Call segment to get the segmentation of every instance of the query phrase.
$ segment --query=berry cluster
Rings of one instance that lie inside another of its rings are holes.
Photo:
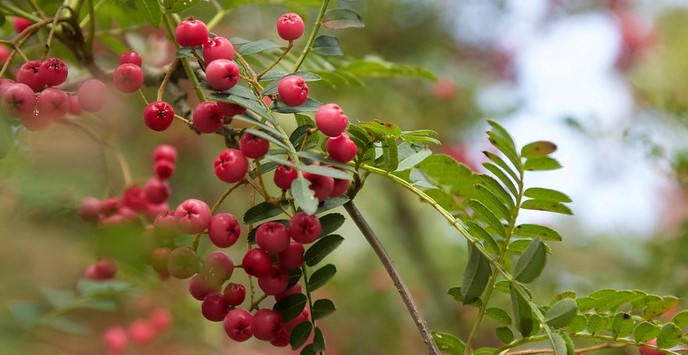
[[[161,333],[169,329],[172,325],[172,317],[167,309],[158,308],[151,311],[147,318],[136,319],[129,323],[128,327],[118,326],[113,326],[105,330],[102,336],[102,340],[109,350],[108,354],[113,355],[124,354],[127,346],[130,342],[138,346],[142,346],[148,344],[153,340]]]

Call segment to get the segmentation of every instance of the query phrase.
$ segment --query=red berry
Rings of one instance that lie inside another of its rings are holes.
[[[174,211],[167,210],[161,212],[155,217],[154,222],[153,228],[154,236],[160,238],[170,238],[176,236],[179,232],[176,224],[176,220],[174,216]]]
[[[283,190],[287,190],[290,189],[292,182],[299,176],[296,170],[288,166],[278,165],[275,171],[273,180],[276,186]]]
[[[175,212],[175,218],[178,226],[184,233],[195,234],[203,232],[209,225],[211,214],[210,209],[206,203],[197,199],[187,199],[178,206]]]
[[[102,200],[101,206],[101,210],[100,212],[102,215],[109,216],[118,212],[119,206],[119,200],[115,198],[110,198],[103,201]]]
[[[85,276],[90,279],[97,280],[108,280],[114,278],[118,269],[117,263],[113,260],[108,258],[104,258],[99,260],[95,263],[91,265],[87,269]]]
[[[76,95],[68,95],[69,103],[69,113],[73,115],[80,115],[81,113],[81,106]]]
[[[278,222],[266,222],[259,226],[256,231],[255,238],[257,244],[269,253],[276,254],[281,252],[286,249],[289,243],[290,239],[289,233],[287,227]]]
[[[33,24],[30,20],[20,17],[15,17],[13,21],[13,27],[16,33],[20,33],[24,31],[25,29]]]
[[[288,322],[284,324],[284,329],[288,332],[286,333],[291,333],[294,327],[299,324],[306,321],[309,321],[310,317],[310,313],[308,309],[304,307],[304,310],[295,318]]]
[[[242,152],[238,150],[229,148],[222,151],[220,153],[214,162],[214,168],[216,176],[221,180],[227,183],[235,183],[243,179],[248,171],[248,161]]]
[[[321,233],[321,225],[319,220],[316,216],[308,214],[302,211],[297,213],[290,219],[289,226],[289,232],[292,238],[296,241],[303,244],[310,243],[319,238]]]
[[[156,329],[145,320],[140,319],[138,320],[134,320],[129,326],[128,330],[130,338],[133,342],[139,345],[143,345],[148,343],[154,338],[157,333]]]
[[[272,340],[276,338],[283,325],[281,317],[277,312],[270,309],[260,309],[253,315],[253,335],[258,339],[268,341]]]
[[[108,97],[108,90],[105,84],[101,81],[97,79],[88,79],[82,83],[78,90],[77,94],[79,103],[83,111],[90,112],[98,112],[102,110],[106,102],[106,98]]]
[[[227,302],[224,298],[221,293],[217,292],[208,295],[204,298],[201,307],[201,311],[203,316],[208,320],[218,322],[223,321],[229,311]]]
[[[305,247],[300,243],[295,241],[291,241],[285,250],[278,254],[278,262],[279,268],[287,271],[297,269],[301,267],[303,263],[304,259]]]
[[[239,142],[241,151],[246,157],[254,159],[260,159],[268,152],[269,148],[269,142],[263,138],[259,137],[247,132],[245,132],[241,137]]]
[[[113,84],[118,90],[124,93],[132,93],[140,89],[143,83],[144,76],[141,67],[130,63],[126,63],[118,66],[115,71],[113,77]]]
[[[296,40],[301,37],[304,32],[305,27],[302,18],[298,14],[294,13],[284,13],[277,21],[277,31],[280,37],[285,40],[290,41]]]
[[[176,26],[175,33],[175,39],[180,46],[189,47],[200,46],[207,42],[208,38],[208,30],[205,23],[202,21],[194,19],[189,19],[182,21]]]
[[[4,110],[10,115],[14,117],[20,117],[33,116],[36,105],[36,97],[33,90],[28,85],[21,83],[8,84],[2,99]]]
[[[285,271],[277,269],[276,268],[271,276],[258,278],[259,288],[268,295],[277,295],[285,292],[288,286],[289,281],[289,277]]]
[[[224,319],[223,327],[229,338],[238,342],[242,342],[247,340],[253,336],[253,317],[247,310],[237,308],[229,311]]]
[[[272,264],[272,261],[269,254],[264,250],[259,248],[255,248],[248,251],[245,255],[242,261],[242,266],[245,272],[249,275],[257,277],[267,277],[273,274],[275,268]]]
[[[224,117],[217,104],[218,103],[206,101],[198,104],[193,111],[193,124],[195,128],[204,133],[213,133],[219,130],[222,126]]]
[[[336,137],[331,137],[327,139],[326,148],[329,155],[332,159],[339,162],[346,163],[353,159],[357,153],[357,148],[356,144],[352,141],[346,133],[342,133],[342,134]]]
[[[215,90],[222,91],[228,90],[235,86],[239,79],[239,70],[238,66],[235,62],[228,59],[216,59],[208,64],[206,68],[206,79],[209,85]]]
[[[153,204],[161,204],[167,201],[170,196],[170,187],[168,183],[158,178],[149,178],[146,183],[144,187],[145,197],[147,201]]]
[[[42,90],[46,86],[45,79],[41,70],[41,62],[36,60],[32,60],[25,63],[21,66],[16,75],[16,81],[19,83],[23,83],[27,85],[35,92]]]
[[[227,102],[217,102],[218,106],[219,107],[221,112],[227,117],[233,117],[233,116],[242,114],[246,112],[246,108],[236,104]]]
[[[126,51],[120,55],[119,61],[119,65],[128,63],[136,65],[140,67],[142,66],[142,59],[140,55],[140,54],[135,51]]]
[[[69,97],[62,89],[50,87],[44,90],[38,94],[36,103],[38,114],[47,116],[51,120],[56,120],[65,117],[69,109]]]
[[[302,292],[302,287],[300,283],[295,283],[293,286],[287,289],[283,292],[277,295],[275,295],[275,301],[279,301],[289,296],[294,294],[298,294]]]
[[[342,195],[347,192],[351,182],[351,180],[341,179],[339,179],[335,178],[333,188],[330,194],[329,193],[329,197],[337,197]]]
[[[219,287],[230,278],[233,272],[234,268],[233,262],[228,255],[222,252],[217,251],[210,253],[202,265],[199,273],[205,282],[210,286],[215,286]]]
[[[177,151],[175,147],[167,144],[163,144],[156,147],[153,153],[153,161],[156,162],[163,160],[171,162],[171,163],[175,163],[177,159]]]
[[[116,351],[120,351],[124,350],[127,344],[128,340],[127,332],[123,327],[119,326],[114,326],[116,327],[111,327],[106,330],[103,335],[102,340],[108,347],[111,350]]]
[[[347,117],[339,105],[333,103],[329,103],[320,107],[315,114],[315,121],[318,128],[322,133],[330,137],[334,137],[343,133],[347,126],[349,121]]]
[[[310,183],[309,188],[315,192],[315,197],[322,201],[328,198],[331,193],[334,187],[334,180],[332,177],[315,174],[304,172],[304,176]]]
[[[169,212],[169,204],[165,202],[158,204],[148,203],[143,211],[142,211],[145,215],[147,221],[152,222],[156,219],[158,215]]]
[[[146,106],[143,112],[144,123],[151,129],[155,131],[164,131],[171,125],[174,117],[174,110],[166,101],[155,101]]]
[[[0,64],[3,64],[10,56],[11,52],[6,46],[2,45],[0,45]]]
[[[289,106],[299,106],[307,101],[309,89],[304,79],[296,75],[290,75],[280,80],[278,87],[278,93],[283,103]]]
[[[234,245],[240,236],[240,226],[236,218],[232,215],[228,213],[218,213],[211,218],[208,229],[209,239],[216,246],[222,248],[226,248]]]
[[[169,179],[173,174],[175,170],[175,164],[167,160],[160,160],[155,162],[154,170],[157,177],[163,180]]]
[[[189,292],[192,296],[194,298],[201,301],[208,295],[215,292],[219,292],[219,287],[215,286],[208,285],[200,274],[195,274],[197,275],[192,276],[189,282],[189,287],[188,285]]]
[[[289,345],[290,343],[289,335],[284,328],[283,326],[278,333],[277,337],[271,340],[270,339],[270,344],[276,347],[285,347]]]
[[[232,60],[235,53],[234,48],[232,44],[227,38],[221,36],[217,36],[208,39],[206,43],[203,44],[203,57],[206,63],[208,64],[218,59],[223,59]]]
[[[98,221],[99,216],[100,212],[100,208],[101,202],[97,198],[93,197],[86,197],[81,200],[80,208],[78,212],[80,217],[85,221],[94,222]]]
[[[145,190],[142,188],[137,186],[133,186],[128,188],[123,192],[122,199],[122,205],[136,211],[141,211],[145,209],[147,204],[145,193]]]
[[[61,59],[57,58],[48,58],[42,62],[39,70],[44,82],[48,86],[56,86],[64,83],[67,78],[68,74],[68,67]]]
[[[246,290],[244,286],[240,284],[234,283],[228,283],[223,292],[223,295],[228,305],[233,306],[237,306],[241,304],[245,299],[246,294]]]
[[[641,355],[661,355],[664,353],[661,351],[647,348],[641,347],[640,346],[639,351]],[[653,339],[648,341],[645,343],[653,346],[656,346],[656,339]]]
[[[195,252],[189,248],[185,247],[178,247],[171,251],[169,255],[167,266],[169,274],[174,277],[180,279],[185,279],[190,277],[197,273],[199,266],[199,261]]]
[[[168,274],[168,261],[172,250],[170,248],[160,247],[156,248],[152,251],[151,258],[151,265],[155,271],[161,274]]]
[[[159,331],[163,331],[169,329],[172,325],[172,317],[170,313],[167,309],[157,308],[150,313],[148,318],[148,322],[155,330]]]

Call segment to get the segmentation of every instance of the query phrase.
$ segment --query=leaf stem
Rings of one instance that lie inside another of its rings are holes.
[[[314,24],[314,27],[311,31],[308,39],[305,46],[296,62],[294,67],[293,72],[297,72],[305,60],[308,54],[312,48],[312,46],[317,36],[317,34],[322,24],[322,19],[323,19],[329,3],[329,0],[323,0],[318,15]]]

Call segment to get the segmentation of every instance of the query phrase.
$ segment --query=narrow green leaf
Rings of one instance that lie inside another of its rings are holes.
[[[318,241],[308,248],[304,255],[304,262],[309,266],[314,266],[324,259],[328,255],[333,251],[343,242],[344,238],[338,235],[329,235],[319,239]]]
[[[493,212],[488,209],[485,205],[480,202],[476,200],[471,199],[465,204],[472,209],[474,213],[474,217],[482,217],[497,234],[502,237],[506,237],[506,230],[503,225],[501,221],[497,218]]]
[[[243,217],[244,224],[253,224],[261,221],[281,214],[283,211],[272,204],[266,202],[262,202],[252,207],[246,211]],[[285,202],[282,207],[287,208],[287,204]]]
[[[457,355],[463,355],[465,348],[465,343],[460,339],[450,334],[436,331],[432,331],[432,337],[439,349],[450,354]]]
[[[409,169],[414,167],[419,164],[429,156],[433,153],[430,149],[425,148],[405,158],[399,162],[397,167],[394,171],[401,171]]]
[[[547,141],[537,141],[528,144],[521,148],[521,156],[525,158],[542,157],[546,156],[556,151],[557,147],[554,143]]]
[[[319,327],[315,327],[314,333],[314,337],[312,345],[313,352],[316,353],[322,352],[325,348],[325,341],[322,332]]]
[[[301,293],[287,296],[273,305],[273,310],[279,313],[283,321],[287,322],[297,317],[302,312],[305,307],[307,303],[307,297],[303,294],[299,294]]]
[[[328,198],[325,202],[321,203],[315,214],[319,214],[330,210],[341,206],[348,202],[350,200],[348,197],[344,196],[339,196],[341,197],[332,198]]]
[[[511,192],[512,196],[517,196],[518,192],[516,187],[511,179],[498,167],[494,164],[485,161],[482,165],[498,179],[502,182],[507,189]]]
[[[604,331],[609,329],[610,325],[610,320],[608,317],[597,314],[592,314],[588,319],[587,327],[588,331],[592,334],[598,334]]]
[[[271,108],[273,111],[281,113],[295,113],[316,112],[322,105],[322,103],[314,99],[308,98],[303,104],[296,106],[291,106],[287,105],[280,101],[274,102]]]
[[[10,304],[10,313],[15,323],[19,326],[24,329],[28,329],[32,327],[37,324],[45,312],[42,306],[36,303],[30,302],[15,302]]]
[[[312,47],[312,51],[321,55],[326,56],[342,56],[343,54],[339,46],[339,42],[337,38],[333,36],[327,35],[319,35],[315,40]]]
[[[302,270],[300,269],[295,269],[287,272],[289,277],[288,288],[290,288],[300,281],[302,274]]]
[[[688,310],[684,310],[677,313],[671,318],[671,322],[675,324],[680,328],[684,328],[688,326]]]
[[[287,144],[282,141],[278,138],[274,136],[259,130],[252,128],[248,128],[244,131],[258,137],[262,138],[274,144],[283,149],[287,150],[291,149],[287,146]]]
[[[507,325],[507,326],[512,324],[512,320],[508,313],[500,308],[491,307],[486,309],[485,314],[489,317],[497,321],[502,324]]]
[[[540,225],[530,224],[522,224],[517,226],[514,230],[514,235],[529,238],[539,238],[545,241],[561,241],[562,238],[558,232],[548,227]]]
[[[56,318],[51,319],[48,325],[52,328],[66,333],[78,335],[87,335],[91,334],[91,329],[85,324],[72,318],[65,315],[63,315]]]
[[[245,56],[249,56],[258,53],[279,48],[279,46],[274,42],[270,40],[266,39],[259,40],[243,44],[238,51],[241,55]]]
[[[449,194],[445,191],[441,189],[431,188],[424,191],[424,192],[443,208],[448,211],[455,211],[459,209],[459,205],[454,197]]]
[[[331,159],[325,158],[320,154],[310,151],[298,151],[297,154],[300,158],[323,163],[319,165],[315,164],[306,165],[304,168],[303,164],[300,170],[312,172],[316,174],[331,176],[335,178],[350,180],[353,178],[349,175],[346,175],[346,172],[355,172],[354,168],[343,163],[337,162]],[[331,171],[333,170],[338,170],[341,172]]]
[[[595,310],[599,312],[610,311],[615,311],[622,305],[633,301],[639,297],[644,297],[630,290],[622,290],[604,295],[600,295],[597,299],[594,305]]]
[[[328,176],[338,179],[347,180],[352,180],[352,176],[348,173],[339,169],[334,168],[326,166],[318,165],[312,164],[314,165],[305,165],[301,164],[297,166],[297,169],[307,172],[319,175]]]
[[[492,271],[488,260],[474,246],[469,244],[468,250],[469,252],[469,258],[463,276],[461,287],[461,297],[464,304],[470,304],[474,302],[478,299],[485,289]]]
[[[477,199],[481,202],[487,207],[501,220],[510,221],[512,217],[512,212],[491,192],[488,188],[481,184],[474,185],[474,189]]]
[[[549,308],[545,315],[545,322],[550,326],[556,328],[562,328],[568,325],[573,321],[577,314],[577,308],[576,301],[570,298],[566,298],[559,301]]]
[[[162,11],[158,2],[158,0],[135,0],[136,7],[144,16],[149,24],[156,28],[159,27],[160,23],[162,19]]]
[[[515,209],[515,204],[514,200],[511,196],[497,180],[491,176],[487,175],[479,175],[480,183],[484,186],[503,204],[511,211]]]
[[[312,323],[308,321],[304,321],[296,325],[293,329],[291,333],[289,338],[290,344],[293,350],[295,350],[305,343],[313,329]]]
[[[291,186],[291,193],[298,207],[308,214],[314,214],[318,207],[318,200],[315,196],[314,191],[310,189],[310,182],[304,178],[302,174],[299,174],[297,179],[293,180]]]
[[[466,226],[470,234],[475,237],[485,242],[486,246],[493,254],[497,254],[500,250],[499,246],[492,236],[479,225],[471,220],[466,221]]]
[[[338,229],[344,224],[346,219],[342,214],[338,213],[332,213],[323,216],[319,218],[321,225],[321,236],[325,236],[330,234],[334,232]]]
[[[320,299],[313,302],[312,315],[313,320],[317,320],[322,318],[328,315],[336,310],[334,303],[330,300],[326,299]]]
[[[543,200],[531,199],[525,201],[521,203],[521,208],[533,210],[545,211],[557,213],[564,214],[572,215],[573,213],[568,207],[560,203]]]
[[[674,307],[678,304],[678,298],[671,296],[665,296],[653,301],[647,303],[647,305],[643,311],[643,317],[646,319],[652,319],[657,317],[665,313],[669,310]]]
[[[631,315],[624,312],[620,312],[615,315],[612,319],[612,332],[616,338],[629,336],[633,333],[634,329],[634,323]]]
[[[574,299],[574,302],[576,297],[576,292],[572,291],[564,291],[553,298],[551,305],[563,299],[568,299],[566,298]]]
[[[537,157],[535,158],[531,158],[527,159],[523,166],[524,169],[528,171],[545,171],[554,170],[558,169],[562,167],[558,161],[552,158],[548,157]]]
[[[311,344],[308,344],[302,348],[301,353],[300,351],[299,355],[316,355],[316,352],[314,348],[314,346],[311,342]]]
[[[575,345],[571,338],[567,333],[560,331],[559,334],[563,339],[565,341],[566,347],[566,354],[569,355],[576,355],[575,349]]]
[[[535,199],[548,201],[555,202],[561,202],[565,203],[572,202],[571,198],[565,194],[561,192],[555,190],[543,188],[529,188],[524,191],[524,196],[529,197]]]
[[[210,92],[208,95],[209,98],[217,101],[228,102],[236,104],[246,108],[251,111],[255,113],[261,117],[274,124],[277,124],[277,122],[273,116],[262,106],[257,102],[255,100],[249,99],[236,95],[221,93]],[[234,120],[242,116],[234,116]]]
[[[567,345],[564,339],[560,334],[556,332],[553,332],[549,334],[551,344],[555,355],[567,355]]]
[[[502,343],[507,344],[511,343],[514,339],[514,335],[510,328],[506,326],[501,326],[496,328],[496,334],[498,338]]]
[[[659,335],[660,331],[659,327],[655,324],[648,322],[642,322],[636,326],[633,333],[634,339],[638,342],[645,342],[655,338]]]
[[[131,290],[131,286],[129,283],[119,280],[97,281],[93,281],[86,279],[80,279],[77,284],[77,290],[80,295],[88,297],[109,295],[121,293]]]
[[[495,285],[495,290],[506,294],[510,293],[510,284],[509,282],[505,280],[500,280],[502,281],[498,281]]]
[[[398,157],[398,153],[396,139],[392,137],[386,138],[382,141],[383,158],[384,164],[384,169],[387,171],[395,171],[397,168],[399,162]]]
[[[281,136],[283,134],[272,126],[254,119],[250,117],[242,115],[236,115],[231,119],[234,120],[245,122],[258,127],[262,130],[268,132],[273,135],[277,137]]]
[[[533,329],[533,313],[528,303],[515,288],[519,286],[510,285],[510,291],[512,307],[512,313],[514,317],[516,327],[523,337],[529,337]]]
[[[171,13],[178,13],[202,2],[208,2],[205,0],[175,0],[171,6],[167,7]]]
[[[458,162],[448,155],[440,154],[432,154],[418,165],[417,167],[432,183],[438,187],[445,187],[449,188],[451,194],[465,197],[473,193],[473,187],[476,178],[473,172],[466,166]]]
[[[314,272],[309,279],[309,286],[311,292],[321,287],[335,275],[336,271],[336,267],[331,264],[327,264]]]
[[[224,93],[226,93],[248,99],[253,100],[259,99],[256,95],[252,90],[245,86],[241,85],[235,85],[230,89],[223,92]]]
[[[48,288],[42,288],[41,291],[47,300],[53,307],[58,308],[62,308],[74,303],[75,299],[75,292],[72,290],[63,290]]]
[[[662,327],[657,338],[657,346],[664,349],[673,347],[677,345],[681,340],[682,334],[682,330],[672,323],[665,323]]]
[[[529,239],[520,239],[512,238],[509,243],[507,250],[511,253],[517,254],[521,254],[527,249],[531,242],[531,240]],[[547,254],[551,253],[550,247],[545,244],[545,250]]]
[[[513,275],[516,280],[526,283],[532,282],[534,280],[539,276],[544,268],[546,261],[546,252],[544,243],[538,238],[534,238],[528,247],[519,258],[515,266]]]
[[[356,28],[360,28],[365,27],[361,16],[355,11],[351,9],[345,8],[336,8],[327,11],[324,16],[322,21],[322,25],[327,28],[333,29]]]
[[[483,153],[489,160],[493,162],[495,166],[500,168],[504,173],[509,175],[512,179],[508,179],[512,184],[521,180],[518,173],[505,161],[498,155],[494,153],[487,151],[483,151]]]
[[[587,323],[587,318],[583,315],[579,314],[574,317],[574,318],[567,328],[570,331],[575,333],[580,332],[586,329]]]

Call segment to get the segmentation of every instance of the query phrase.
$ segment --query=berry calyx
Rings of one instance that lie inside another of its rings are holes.
[[[283,103],[289,106],[299,106],[307,101],[309,89],[304,79],[297,75],[289,75],[281,80],[278,86],[278,93]]]
[[[216,36],[208,39],[203,45],[202,53],[205,61],[208,64],[218,59],[223,59],[232,60],[234,56],[235,52],[234,47],[230,41],[226,38],[221,36]]]
[[[208,226],[210,221],[211,215],[210,209],[206,203],[197,199],[187,199],[178,206],[175,212],[175,217],[178,227],[184,232],[191,234],[195,234],[203,232]]]
[[[298,172],[294,169],[288,166],[278,165],[275,171],[273,180],[276,186],[283,190],[286,190],[290,189],[292,183],[298,176]]]
[[[151,129],[155,131],[164,131],[171,125],[174,118],[174,110],[166,101],[155,101],[146,106],[143,112],[144,123]]]
[[[292,238],[296,241],[303,244],[311,243],[320,237],[321,231],[321,225],[319,220],[316,216],[308,214],[302,211],[295,214],[289,221],[289,232]]]
[[[122,64],[130,63],[136,65],[140,67],[142,66],[142,58],[140,54],[138,52],[134,51],[126,51],[120,55],[119,62],[120,66]]]
[[[132,93],[140,89],[143,83],[144,76],[141,67],[130,63],[126,63],[118,66],[115,70],[113,77],[113,84],[118,90],[124,93]]]
[[[175,32],[175,39],[180,46],[189,47],[200,46],[207,42],[208,38],[208,30],[206,24],[202,21],[195,19],[182,20],[176,27]]]
[[[227,183],[235,183],[243,179],[248,171],[248,161],[242,152],[238,150],[229,148],[222,151],[220,153],[214,162],[214,168],[216,176],[221,180]]]
[[[108,94],[107,86],[101,81],[97,79],[88,79],[82,83],[77,92],[78,101],[83,111],[90,112],[99,112],[104,108]]]
[[[286,226],[278,222],[266,222],[257,228],[255,238],[257,244],[271,254],[278,254],[286,249],[290,240],[289,232]]]
[[[353,142],[346,133],[343,133],[338,136],[334,137],[327,138],[326,148],[329,156],[334,160],[339,162],[346,163],[353,159],[356,155],[358,151],[355,142]]]
[[[230,247],[235,244],[240,236],[240,226],[238,220],[232,215],[228,213],[218,213],[211,218],[208,229],[209,240],[216,246],[222,248]]]
[[[294,13],[284,13],[277,21],[277,31],[280,37],[285,40],[290,41],[296,40],[302,36],[305,28],[303,20],[298,14]]]
[[[268,152],[269,148],[269,142],[262,138],[254,135],[246,131],[241,137],[239,143],[241,152],[248,158],[256,159],[260,159]]]
[[[218,103],[206,101],[198,104],[193,111],[193,124],[196,129],[203,133],[213,133],[219,130],[222,126],[224,117],[217,104]]]
[[[253,248],[246,253],[242,261],[242,266],[245,272],[249,275],[257,277],[267,277],[273,274],[275,268],[272,264],[272,261],[269,254],[265,250],[258,248]]]
[[[206,68],[206,79],[209,85],[214,89],[220,91],[228,90],[235,86],[240,78],[238,65],[234,61],[227,59],[216,59],[209,63]]]
[[[68,74],[68,69],[65,63],[61,59],[57,58],[48,58],[42,62],[39,70],[45,84],[49,86],[56,86],[64,83],[67,78]]]
[[[330,137],[335,137],[343,133],[349,122],[349,120],[339,105],[333,103],[329,103],[320,107],[315,114],[315,121],[318,128],[322,133]]]
[[[253,336],[253,316],[247,310],[236,308],[229,311],[225,317],[223,325],[225,331],[230,339],[240,342],[246,341]]]
[[[22,64],[16,75],[16,79],[17,83],[23,83],[27,85],[35,92],[42,90],[46,85],[44,77],[40,69],[42,63],[36,60],[32,60]]]

